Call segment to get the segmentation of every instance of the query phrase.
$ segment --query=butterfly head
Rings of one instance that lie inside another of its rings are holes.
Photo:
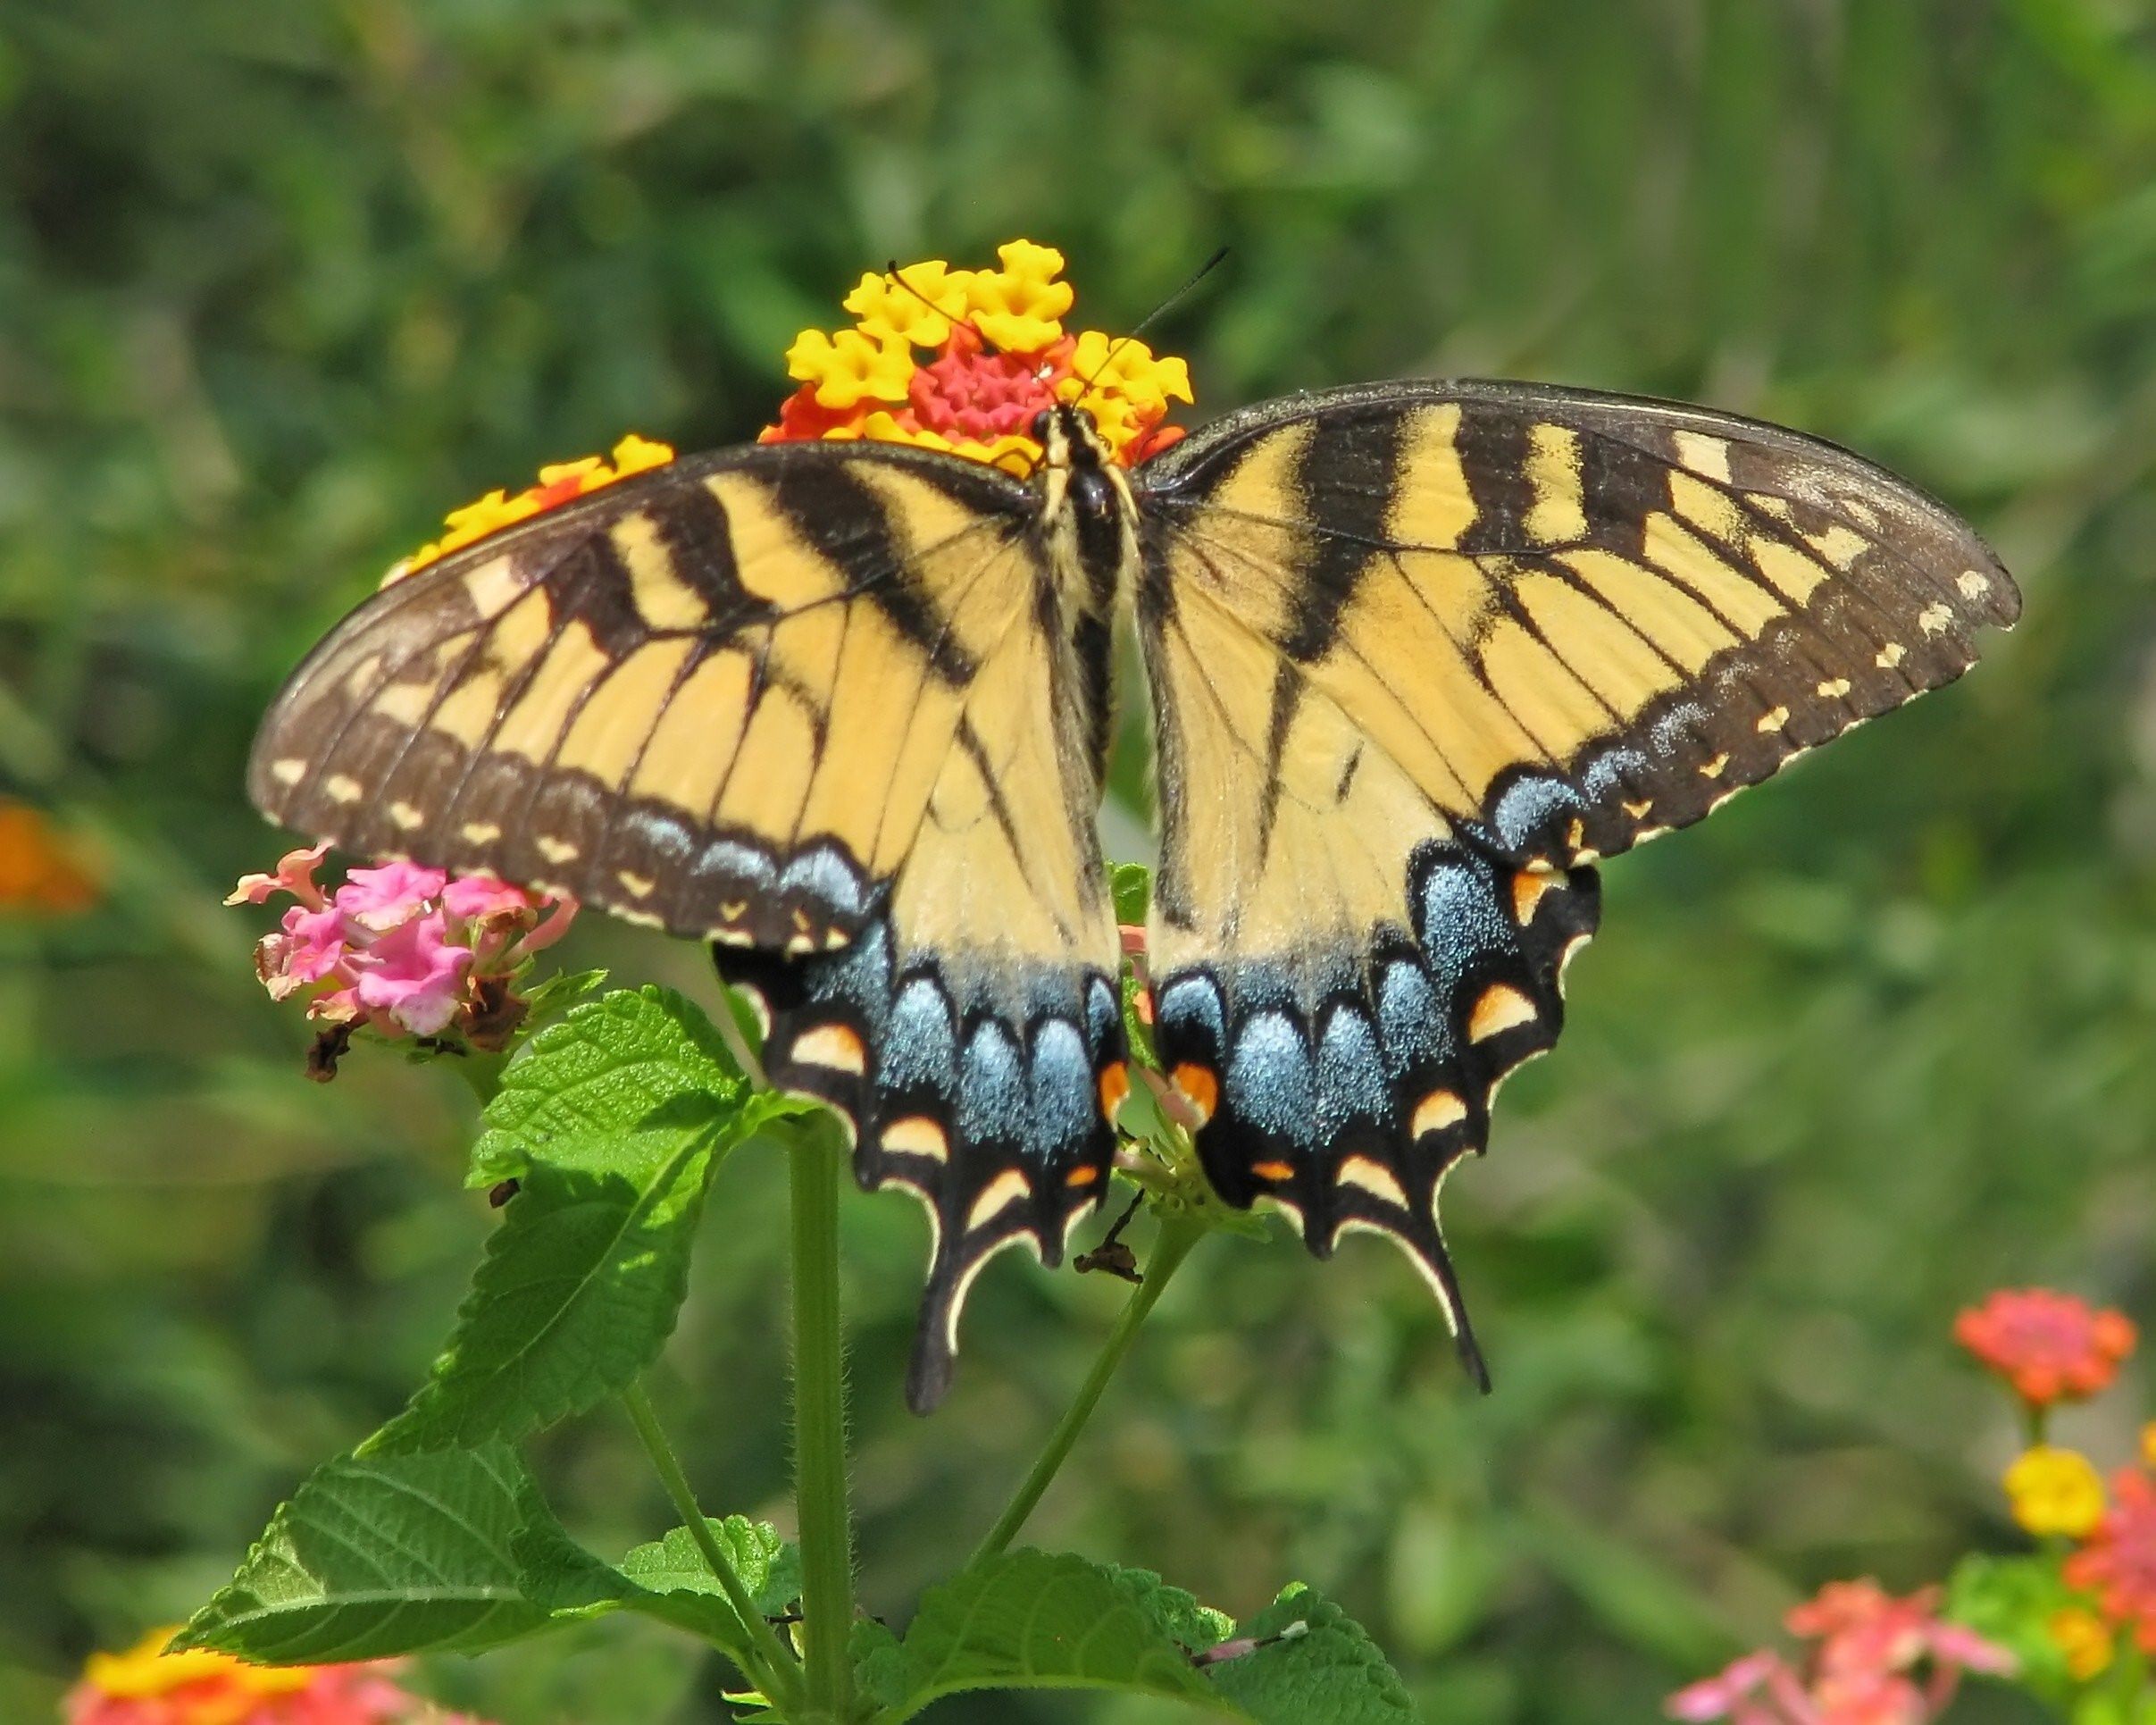
[[[1136,505],[1128,482],[1091,413],[1078,405],[1060,404],[1037,413],[1029,429],[1045,451],[1035,477],[1040,488],[1040,529],[1059,565],[1082,575],[1091,609],[1105,610],[1136,556]]]

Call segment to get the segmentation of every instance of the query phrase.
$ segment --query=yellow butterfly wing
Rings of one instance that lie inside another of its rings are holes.
[[[1559,1033],[1562,964],[1597,922],[1596,860],[1701,816],[1797,754],[1967,669],[1980,624],[2012,623],[2019,596],[1987,548],[1947,510],[1867,461],[1792,432],[1685,406],[1524,385],[1425,383],[1345,390],[1279,402],[1211,426],[1141,471],[1149,541],[1137,605],[1159,739],[1163,848],[1150,936],[1161,1053],[1208,1120],[1198,1137],[1210,1179],[1233,1202],[1267,1195],[1291,1211],[1318,1253],[1354,1227],[1392,1234],[1430,1277],[1479,1373],[1436,1219],[1437,1185],[1464,1152],[1483,1147],[1494,1086]]]
[[[766,1022],[765,1063],[774,1083],[833,1102],[851,1123],[862,1183],[900,1185],[923,1199],[937,1233],[912,1393],[927,1406],[946,1385],[964,1290],[990,1252],[1023,1240],[1054,1261],[1073,1221],[1101,1194],[1112,1144],[1099,1103],[1100,1076],[1124,1058],[1113,980],[1119,954],[1094,833],[1101,667],[1084,662],[1033,540],[1026,488],[984,465],[884,445],[773,446],[681,461],[545,515],[392,583],[338,625],[295,674],[263,723],[249,775],[255,800],[279,822],[353,850],[568,892],[626,917],[716,942],[722,972],[748,992]]]

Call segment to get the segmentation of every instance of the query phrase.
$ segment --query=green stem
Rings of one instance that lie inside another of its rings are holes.
[[[793,1704],[799,1693],[798,1666],[760,1610],[713,1532],[641,1385],[633,1383],[622,1392],[622,1400],[665,1490],[744,1629],[752,1660],[744,1662],[748,1676],[767,1697],[784,1709]]]
[[[789,1135],[791,1202],[795,1470],[798,1528],[803,1563],[802,1630],[806,1686],[801,1725],[833,1725],[849,1716],[852,1703],[849,1642],[854,1619],[851,1532],[848,1497],[845,1407],[839,1272],[838,1205],[842,1158],[835,1121],[820,1115],[806,1118]]]
[[[1163,1220],[1151,1260],[1140,1285],[1132,1292],[1076,1396],[1056,1426],[1015,1496],[974,1553],[972,1561],[976,1563],[1006,1549],[1033,1511],[1084,1428],[1107,1385],[1134,1342],[1138,1330],[1181,1264],[1207,1230],[1199,1224],[1172,1215]]]

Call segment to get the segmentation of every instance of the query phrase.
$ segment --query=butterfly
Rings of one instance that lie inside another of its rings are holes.
[[[1598,863],[1702,816],[1789,759],[1966,670],[1983,624],[2010,625],[2020,597],[1993,552],[1948,509],[1859,456],[1793,432],[1695,406],[1524,383],[1416,381],[1296,395],[1226,416],[1125,471],[1080,406],[1044,410],[1032,428],[1046,454],[1029,478],[934,450],[857,440],[766,444],[677,460],[504,530],[392,583],[340,623],[294,674],[263,724],[249,775],[261,809],[315,840],[543,888],[713,946],[721,972],[759,1016],[771,1081],[826,1101],[846,1120],[860,1182],[917,1195],[935,1236],[907,1394],[923,1411],[948,1388],[966,1287],[991,1253],[1021,1242],[1050,1264],[1107,1187],[1117,1111],[1132,1082],[1118,998],[1119,937],[1098,841],[1119,616],[1135,619],[1156,746],[1160,853],[1148,932],[1158,1059],[1188,1105],[1206,1177],[1229,1205],[1277,1205],[1321,1258],[1353,1228],[1391,1235],[1433,1286],[1471,1371],[1486,1383],[1436,1217],[1443,1177],[1486,1142],[1498,1084],[1559,1035],[1564,966],[1598,925]]]

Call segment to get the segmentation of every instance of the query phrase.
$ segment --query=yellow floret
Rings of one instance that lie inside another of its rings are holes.
[[[856,316],[860,331],[873,339],[898,339],[923,348],[940,347],[948,337],[953,320],[965,315],[975,272],[952,270],[940,258],[904,266],[895,278],[887,272],[865,273],[841,304]]]
[[[123,1654],[93,1653],[83,1669],[86,1683],[97,1693],[114,1699],[141,1699],[163,1696],[215,1678],[244,1686],[247,1693],[261,1696],[294,1693],[308,1687],[313,1674],[306,1668],[272,1669],[247,1665],[225,1654],[201,1649],[169,1654],[165,1650],[179,1629],[170,1626],[155,1630]]]
[[[1071,361],[1072,376],[1059,387],[1058,394],[1073,401],[1088,393],[1085,384],[1091,379],[1093,393],[1112,391],[1125,398],[1140,414],[1152,416],[1164,413],[1170,399],[1194,401],[1186,363],[1178,357],[1156,356],[1143,342],[1089,330],[1078,335]]]
[[[616,477],[623,478],[669,463],[674,459],[676,453],[673,446],[656,440],[648,440],[632,432],[626,435],[614,446],[612,454]]]
[[[813,329],[803,331],[786,355],[789,375],[814,386],[815,401],[826,408],[844,410],[868,399],[903,403],[915,365],[908,343],[892,335],[876,340],[857,330],[841,330],[832,336]]]
[[[968,289],[967,309],[972,323],[989,342],[1006,352],[1035,353],[1055,342],[1062,334],[1060,320],[1074,301],[1074,290],[1068,283],[1054,280],[1065,265],[1061,252],[1024,240],[1014,240],[998,247],[1003,270],[975,272]]]
[[[2028,1449],[2007,1470],[2003,1481],[2014,1519],[2027,1532],[2041,1537],[2060,1535],[2078,1538],[2094,1528],[2104,1513],[2105,1497],[2101,1478],[2092,1462],[2077,1452],[2040,1444]]]

